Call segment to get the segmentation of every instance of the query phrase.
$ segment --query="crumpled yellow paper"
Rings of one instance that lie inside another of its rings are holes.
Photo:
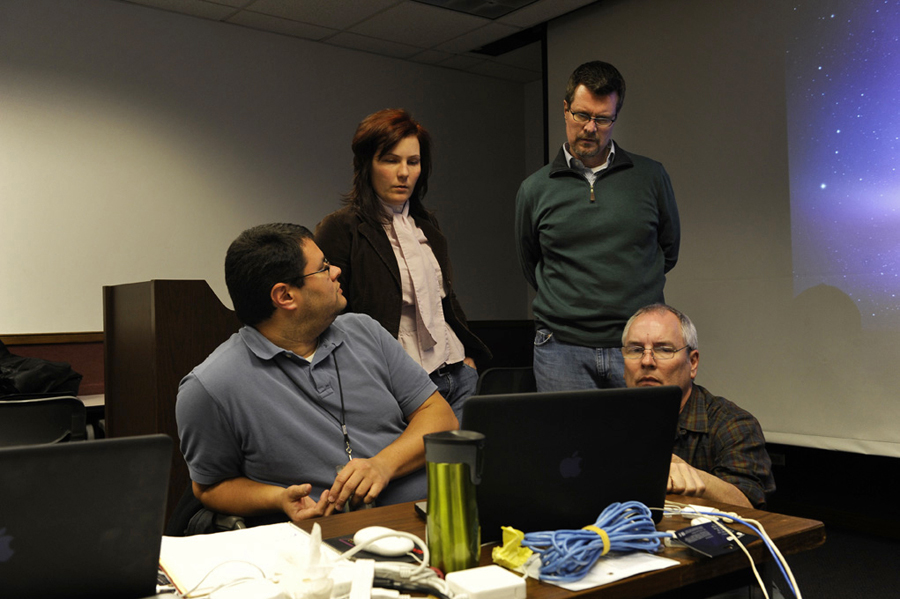
[[[492,559],[497,564],[512,570],[517,570],[523,566],[533,553],[531,549],[520,546],[524,538],[524,533],[511,527],[505,526],[501,527],[502,533],[502,545],[492,548]]]

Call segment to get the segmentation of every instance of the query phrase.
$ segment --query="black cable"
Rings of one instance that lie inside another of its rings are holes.
[[[419,593],[436,597],[438,599],[449,599],[451,598],[431,586],[413,583],[400,582],[392,579],[376,576],[373,580],[373,587],[395,590],[406,593]]]

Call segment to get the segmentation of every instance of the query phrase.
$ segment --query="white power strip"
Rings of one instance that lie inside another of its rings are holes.
[[[491,565],[450,573],[445,577],[451,591],[455,594],[465,594],[471,599],[525,599],[526,593],[526,582],[523,578],[497,565]]]

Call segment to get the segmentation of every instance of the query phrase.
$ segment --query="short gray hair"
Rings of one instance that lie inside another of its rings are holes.
[[[676,309],[664,303],[656,303],[641,308],[630,317],[625,326],[622,337],[622,344],[624,345],[629,331],[634,321],[639,317],[645,314],[669,312],[676,316],[679,320],[682,334],[685,343],[691,351],[699,349],[697,332],[696,328],[688,316]]]

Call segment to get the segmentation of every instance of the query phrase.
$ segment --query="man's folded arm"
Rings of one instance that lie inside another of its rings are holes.
[[[673,454],[671,460],[668,492],[690,496],[701,497],[712,500],[745,507],[753,507],[751,503],[740,488],[731,483],[721,479],[712,474],[693,467],[678,456]]]
[[[285,488],[258,482],[245,477],[236,477],[208,485],[192,482],[193,493],[207,509],[221,513],[243,516],[250,516],[282,512],[295,522],[301,520],[330,514],[334,508],[334,504],[328,501],[328,491],[323,492],[318,501],[310,497],[311,485],[307,484],[295,485]]]
[[[425,461],[423,436],[426,434],[456,429],[460,426],[449,404],[436,390],[425,402],[411,414],[407,420],[408,424],[403,433],[374,457],[387,460],[394,465],[394,478],[408,474],[424,466]]]
[[[372,458],[351,460],[339,473],[330,491],[331,498],[339,509],[343,508],[345,502],[353,496],[367,503],[373,501],[392,480],[410,473],[424,466],[425,462],[423,435],[431,433],[450,430],[458,428],[458,422],[450,406],[436,390],[407,419],[407,427],[401,435]]]

